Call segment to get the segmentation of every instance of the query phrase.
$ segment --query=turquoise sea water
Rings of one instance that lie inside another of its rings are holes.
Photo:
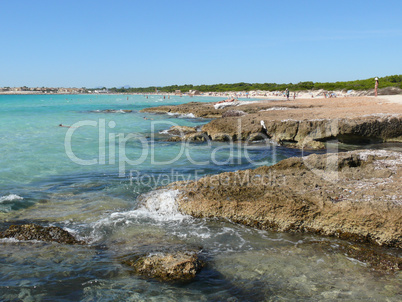
[[[177,212],[174,202],[175,192],[152,193],[157,187],[174,181],[198,178],[204,175],[274,164],[287,157],[304,155],[301,151],[278,147],[265,142],[243,145],[222,143],[184,144],[167,141],[163,131],[174,125],[200,126],[209,121],[188,116],[147,114],[138,112],[143,108],[166,104],[178,104],[193,101],[218,101],[222,98],[196,97],[192,98],[175,96],[165,100],[161,96],[105,95],[0,95],[0,229],[4,229],[12,222],[34,222],[45,226],[56,225],[67,229],[77,237],[88,242],[88,246],[68,246],[40,242],[0,241],[0,301],[270,301],[327,300],[400,301],[400,274],[378,275],[363,264],[340,253],[319,249],[309,242],[316,240],[329,240],[336,247],[336,240],[307,235],[282,234],[256,230],[232,224],[227,221],[213,221],[190,218]],[[164,245],[202,245],[202,256],[207,259],[208,264],[193,282],[182,284],[165,284],[133,275],[118,259],[124,256],[141,251],[145,253],[163,252]],[[138,195],[150,192],[145,198],[146,206],[138,200]],[[59,123],[70,127],[58,127]]]

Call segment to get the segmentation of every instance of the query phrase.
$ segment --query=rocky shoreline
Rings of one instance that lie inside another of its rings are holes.
[[[179,190],[177,201],[181,212],[196,217],[220,218],[257,228],[291,232],[305,232],[391,247],[402,248],[402,196],[400,192],[402,180],[402,153],[380,151],[358,151],[335,154],[313,155],[302,158],[289,158],[273,166],[209,176],[196,181],[174,183],[162,190]],[[209,103],[191,103],[175,106],[165,106],[143,109],[147,112],[187,114],[191,113],[197,117],[215,118],[200,129],[185,127],[173,127],[166,132],[171,135],[170,140],[204,141],[208,139],[218,141],[255,140],[266,139],[297,148],[322,149],[328,139],[346,143],[357,143],[402,142],[402,106],[374,98],[358,97],[354,98],[263,102],[245,103],[233,101],[222,107],[227,102]]]
[[[172,246],[165,245],[162,247],[155,245],[151,245],[147,246],[148,252],[142,251],[137,253],[133,251],[129,254],[119,257],[118,261],[123,264],[131,268],[134,273],[141,276],[154,279],[165,282],[178,282],[189,281],[196,277],[196,274],[200,272],[204,265],[203,261],[199,259],[199,253],[202,247],[196,247],[185,245],[177,244]],[[50,244],[79,245],[91,247],[87,242],[76,239],[72,234],[60,227],[52,226],[48,227],[33,223],[20,222],[16,222],[3,231],[0,231],[0,239],[9,239],[18,241],[45,242]],[[141,244],[138,243],[137,250],[141,250]]]
[[[221,219],[256,228],[281,232],[307,233],[333,237],[346,240],[337,244],[336,250],[365,263],[377,271],[401,271],[402,259],[376,247],[402,249],[402,153],[382,150],[362,150],[342,153],[315,154],[300,158],[288,158],[272,166],[262,166],[255,169],[223,173],[204,177],[195,181],[176,182],[152,192],[154,194],[175,191],[175,200],[181,213],[200,218]],[[203,141],[208,140],[225,141],[270,139],[280,144],[285,143],[295,147],[317,149],[325,147],[326,140],[335,139],[342,142],[402,142],[402,112],[400,106],[362,98],[355,98],[352,108],[350,98],[329,102],[322,100],[303,100],[296,102],[270,102],[238,104],[215,108],[212,103],[190,103],[177,106],[165,106],[146,109],[142,111],[160,114],[166,113],[191,114],[197,117],[214,119],[200,128],[176,126],[168,130],[169,140]],[[169,249],[147,245],[147,253],[137,247],[138,252],[124,253],[115,259],[137,275],[165,282],[186,282],[194,279],[207,263],[200,256],[202,248],[179,244]],[[12,225],[7,229],[0,232],[0,240],[42,241],[57,244],[87,245],[62,228],[53,226],[49,227],[26,223]],[[319,240],[305,243],[330,252],[335,247],[327,241]]]
[[[165,113],[186,114],[191,114],[195,117],[214,118],[200,129],[193,129],[192,133],[185,131],[170,140],[204,141],[209,139],[215,141],[252,141],[264,139],[269,139],[279,144],[285,144],[291,147],[313,149],[325,149],[325,142],[335,139],[343,143],[359,143],[402,142],[402,106],[398,104],[391,104],[380,100],[361,97],[357,98],[306,100],[301,100],[286,102],[281,101],[259,102],[231,102],[222,107],[222,103],[198,103],[194,102],[175,106],[163,106],[143,109],[142,112],[161,114]]]
[[[285,232],[302,232],[334,237],[346,240],[338,242],[335,249],[370,266],[374,270],[381,272],[398,271],[402,270],[402,261],[400,257],[388,253],[386,249],[376,249],[375,246],[401,249],[402,245],[402,194],[400,188],[402,177],[402,153],[381,150],[373,151],[364,150],[334,154],[312,155],[301,158],[288,158],[271,167],[264,166],[254,169],[211,175],[195,181],[173,183],[152,193],[157,195],[169,191],[175,191],[176,201],[180,212],[199,218],[222,219],[257,228]],[[123,264],[135,274],[165,282],[187,282],[193,280],[206,264],[199,256],[202,248],[178,243],[170,247],[146,244],[147,249],[142,249],[139,242],[128,255],[123,252],[116,260]],[[27,223],[13,225],[0,233],[0,237],[25,241],[41,241],[59,244],[88,245],[59,227],[47,227]],[[330,252],[334,249],[333,244],[325,240],[319,240],[305,243]]]

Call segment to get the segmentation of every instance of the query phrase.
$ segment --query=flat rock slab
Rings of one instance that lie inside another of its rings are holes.
[[[164,189],[180,190],[176,198],[180,212],[197,217],[209,217],[229,219],[235,222],[263,229],[294,232],[308,232],[361,242],[368,242],[380,245],[402,248],[402,153],[377,150],[375,151],[357,151],[335,154],[313,155],[301,158],[292,158],[286,159],[273,166],[263,166],[256,169],[224,173],[205,177],[195,181],[174,183]]]

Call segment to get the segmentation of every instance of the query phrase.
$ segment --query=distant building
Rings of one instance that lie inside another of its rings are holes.
[[[108,93],[109,92],[108,89],[104,89],[100,90],[94,90],[94,93]]]

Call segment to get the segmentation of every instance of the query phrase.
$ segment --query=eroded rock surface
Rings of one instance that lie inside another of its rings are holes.
[[[291,143],[298,148],[306,148],[317,149],[324,148],[323,142],[334,139],[344,143],[367,143],[390,142],[402,142],[402,117],[388,116],[380,116],[364,117],[348,119],[324,119],[302,120],[268,120],[262,116],[261,117],[255,116],[251,120],[249,115],[241,118],[229,117],[231,118],[220,118],[212,121],[202,127],[202,131],[208,135],[213,140],[229,140],[233,141],[240,140],[251,140],[256,134],[260,134],[278,143]]]
[[[402,156],[399,152],[377,151],[356,151],[336,154],[312,155],[302,158],[292,158],[286,159],[271,167],[262,166],[257,169],[223,173],[218,175],[208,176],[196,181],[174,183],[168,187],[180,191],[177,200],[181,212],[197,217],[213,217],[229,219],[235,222],[259,228],[295,232],[309,232],[362,242],[370,242],[375,244],[402,248]]]
[[[268,102],[242,103],[221,109],[214,108],[214,103],[190,103],[174,106],[164,106],[144,109],[143,111],[157,113],[167,113],[192,114],[196,117],[216,118],[203,126],[202,131],[204,137],[217,141],[258,140],[262,138],[267,138],[278,143],[285,143],[297,148],[321,149],[325,147],[324,143],[329,140],[336,139],[341,142],[352,143],[402,142],[402,106],[398,104],[387,104],[380,99],[376,100],[362,97],[351,98],[310,100],[302,100],[286,102],[278,102],[274,101]],[[184,135],[179,138],[173,140],[188,140]],[[241,112],[241,114],[232,114],[235,112]]]

